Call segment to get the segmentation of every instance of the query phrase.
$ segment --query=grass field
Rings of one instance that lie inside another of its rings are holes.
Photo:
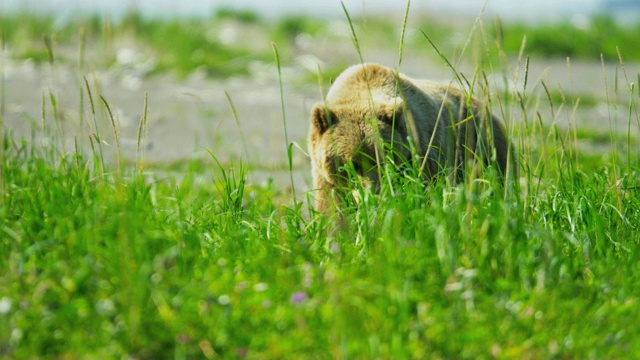
[[[478,69],[477,79],[460,82],[500,107],[518,152],[521,179],[513,194],[506,194],[493,179],[472,181],[455,187],[443,180],[424,189],[414,172],[398,175],[390,164],[384,167],[387,180],[378,196],[361,190],[363,201],[345,209],[342,224],[314,212],[307,199],[275,186],[250,184],[245,180],[251,164],[216,163],[214,148],[208,165],[198,161],[189,162],[179,176],[162,176],[158,170],[145,167],[143,150],[134,164],[103,162],[101,133],[89,138],[92,152],[62,151],[58,145],[56,127],[41,119],[42,127],[30,138],[19,138],[3,125],[0,161],[0,358],[134,358],[145,359],[232,358],[269,359],[292,358],[443,358],[562,358],[635,358],[640,356],[640,231],[640,179],[637,135],[630,125],[639,123],[637,84],[620,82],[629,92],[628,103],[609,102],[606,106],[627,108],[629,131],[622,134],[542,125],[538,118],[545,109],[580,106],[580,100],[550,91],[535,93],[521,87],[499,94],[491,92]],[[582,153],[580,145],[586,139],[604,144],[605,151]],[[88,87],[84,90],[87,117],[109,115],[91,111],[93,98]],[[145,119],[142,115],[139,144],[144,140]],[[43,110],[56,100],[46,99],[41,106]]]

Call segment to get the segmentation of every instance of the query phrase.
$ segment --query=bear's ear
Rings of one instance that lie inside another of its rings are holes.
[[[400,98],[395,98],[388,102],[384,103],[378,105],[378,109],[377,114],[379,120],[393,126],[399,124],[400,120],[403,115],[404,111],[404,101]]]
[[[311,115],[311,121],[312,125],[317,129],[320,134],[322,134],[331,126],[335,123],[337,119],[334,113],[327,107],[321,104],[317,104],[312,108]]]

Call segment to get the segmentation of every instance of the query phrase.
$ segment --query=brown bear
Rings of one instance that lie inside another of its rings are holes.
[[[311,125],[308,137],[308,143],[312,166],[313,187],[316,192],[316,210],[324,211],[333,206],[339,206],[344,196],[350,192],[348,178],[345,165],[349,165],[359,178],[369,186],[377,187],[380,183],[381,172],[379,165],[386,157],[383,144],[390,144],[394,156],[402,156],[408,161],[420,161],[420,170],[427,182],[442,174],[459,182],[472,167],[476,172],[483,166],[478,166],[480,160],[485,166],[494,165],[502,182],[508,177],[512,179],[516,177],[516,164],[511,144],[507,139],[503,125],[475,98],[468,99],[464,91],[454,87],[425,80],[414,80],[392,69],[376,64],[357,64],[346,69],[331,86],[324,103],[316,104],[311,110]]]

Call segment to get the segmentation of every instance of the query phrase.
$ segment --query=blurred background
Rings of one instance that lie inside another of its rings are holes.
[[[160,0],[1,0],[0,5],[0,114],[4,128],[21,137],[60,142],[65,149],[92,147],[91,134],[100,133],[106,159],[133,161],[142,157],[147,164],[179,168],[195,161],[211,162],[210,151],[224,164],[242,159],[258,182],[269,178],[286,187],[288,181],[288,142],[293,144],[292,159],[299,190],[308,187],[310,163],[305,153],[309,111],[321,99],[332,81],[345,67],[363,60],[398,68],[410,76],[448,82],[459,76],[481,82],[483,94],[509,126],[539,121],[546,128],[575,129],[577,146],[598,156],[611,148],[612,131],[635,135],[640,121],[629,121],[628,108],[637,109],[638,96],[633,84],[640,82],[640,0],[542,0],[517,2],[509,0],[412,0],[400,59],[400,46],[406,2],[385,0],[344,0],[351,24],[339,1],[255,0],[184,1]],[[351,28],[356,32],[357,46],[353,42]]]

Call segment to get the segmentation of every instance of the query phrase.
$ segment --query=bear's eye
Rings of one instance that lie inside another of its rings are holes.
[[[352,165],[356,174],[361,175],[363,175],[363,169],[362,165],[358,162],[352,161]]]
[[[328,164],[329,168],[334,171],[339,171],[342,166],[340,159],[338,157],[334,157],[328,156],[325,159],[325,163]]]
[[[376,162],[374,158],[366,154],[362,154],[351,160],[353,164],[356,172],[360,175],[364,175],[369,172],[377,166]]]
[[[351,174],[354,175],[362,175],[363,173],[362,171],[363,169],[360,163],[353,161],[348,160],[343,163],[343,165],[338,167],[338,172],[340,176],[347,177]]]

